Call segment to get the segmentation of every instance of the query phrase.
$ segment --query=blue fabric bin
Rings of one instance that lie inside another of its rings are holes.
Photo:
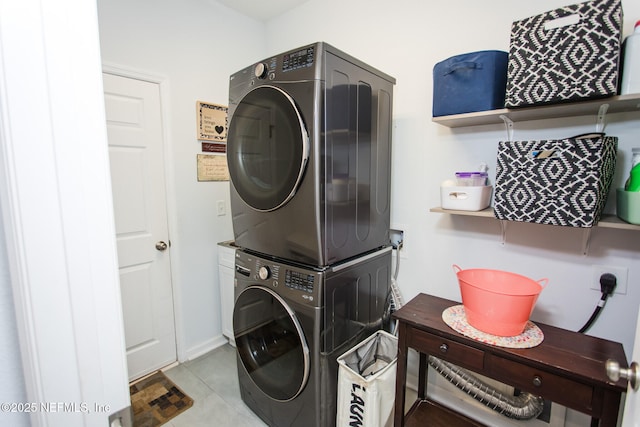
[[[508,52],[493,50],[487,50],[457,55],[435,64],[433,71],[434,90],[433,95],[433,117],[504,108],[507,74]]]

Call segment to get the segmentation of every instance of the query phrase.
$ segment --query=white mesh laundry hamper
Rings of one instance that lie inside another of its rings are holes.
[[[339,369],[338,376],[337,411],[336,426],[341,427],[359,426],[364,427],[385,427],[393,425],[393,413],[395,398],[395,388],[397,353],[397,338],[383,330],[379,330],[338,358]]]

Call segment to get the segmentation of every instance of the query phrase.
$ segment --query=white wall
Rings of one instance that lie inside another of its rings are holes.
[[[229,182],[197,182],[196,155],[202,153],[200,144],[196,139],[196,100],[228,105],[228,79],[231,74],[262,56],[266,48],[263,24],[243,16],[213,1],[193,0],[138,0],[134,2],[123,0],[99,0],[98,9],[103,63],[148,74],[166,78],[170,91],[169,99],[162,100],[168,113],[169,156],[169,197],[172,267],[177,298],[178,338],[181,342],[182,359],[194,357],[214,346],[221,335],[217,256],[217,242],[233,239],[230,215],[216,216],[216,200],[223,200],[229,208]]]

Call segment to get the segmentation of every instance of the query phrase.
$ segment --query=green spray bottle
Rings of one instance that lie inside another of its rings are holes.
[[[625,186],[626,191],[636,192],[640,192],[640,148],[635,148],[631,151],[633,152],[632,163],[632,167],[629,178],[627,180]]]

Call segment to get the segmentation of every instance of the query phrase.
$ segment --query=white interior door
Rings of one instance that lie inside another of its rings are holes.
[[[162,121],[159,84],[104,73],[103,75],[117,242],[129,378],[134,379],[177,361],[168,233],[164,166]]]
[[[622,427],[640,427],[640,390],[634,391],[629,385],[627,392],[622,422]],[[629,364],[633,361],[640,363],[640,311],[639,311],[637,320],[635,342],[632,357]]]

